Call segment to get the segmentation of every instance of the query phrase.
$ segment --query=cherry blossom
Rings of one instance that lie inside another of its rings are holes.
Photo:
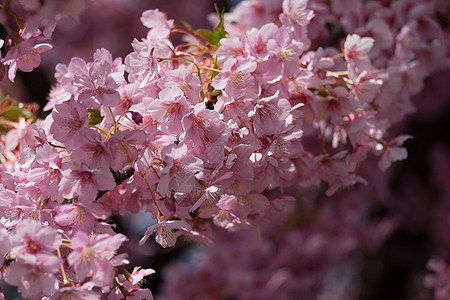
[[[111,136],[111,138],[107,141],[107,145],[111,150],[112,155],[114,159],[110,164],[112,169],[117,171],[123,167],[128,163],[133,162],[138,156],[141,150],[143,149],[147,142],[147,137],[144,131],[136,130],[132,131],[126,130],[117,132]]]
[[[10,251],[11,247],[11,239],[10,235],[6,229],[2,226],[4,225],[0,225],[0,262],[3,266],[4,260],[4,255]]]
[[[182,130],[182,118],[190,112],[192,111],[192,107],[188,102],[182,90],[177,87],[170,87],[163,90],[159,93],[159,98],[152,101],[149,106],[148,110],[153,119],[160,123],[161,130],[176,135],[180,134]]]
[[[38,264],[33,262],[27,263],[30,259],[28,258],[23,261],[13,263],[5,272],[5,280],[8,284],[13,285],[18,287],[18,290],[24,297],[35,298],[52,295],[59,287],[59,283],[54,274],[58,271],[58,260],[56,256],[56,259],[47,259]]]
[[[8,77],[13,83],[15,78],[17,70],[18,69],[24,72],[29,72],[40,65],[41,61],[40,54],[49,50],[53,47],[47,43],[37,43],[37,38],[33,37],[22,42],[15,48],[9,51],[1,61],[4,64],[9,66]]]
[[[71,154],[71,159],[75,162],[82,163],[86,163],[89,167],[94,168],[109,168],[110,165],[113,158],[111,149],[102,141],[102,137],[97,131],[85,128],[85,129],[80,130],[79,134],[74,138],[74,143],[78,146],[76,150]]]
[[[92,276],[92,282],[98,286],[102,286],[111,284],[113,280],[114,274],[113,268],[124,263],[120,260],[117,262],[114,256],[117,250],[126,239],[124,235],[119,234],[114,236],[109,234],[99,234],[89,235],[81,231],[77,231],[71,241],[71,246],[75,250],[68,255],[68,262],[75,270],[78,280],[82,281],[88,276]]]
[[[173,144],[165,148],[161,153],[161,158],[167,165],[160,171],[160,179],[157,190],[161,195],[170,196],[171,190],[186,193],[190,192],[194,187],[198,186],[195,176],[195,174],[203,169],[203,162],[198,158],[189,153],[187,145],[184,142],[177,145]]]
[[[176,242],[176,237],[172,229],[179,229],[190,230],[192,229],[190,225],[184,221],[180,220],[174,220],[172,221],[163,221],[148,227],[143,238],[139,242],[141,245],[146,242],[149,237],[152,233],[156,231],[156,241],[164,248],[173,246]]]
[[[134,40],[132,44],[133,48],[135,52],[129,54],[125,59],[126,71],[132,75],[137,75],[140,83],[138,87],[142,88],[158,74],[160,68],[159,64],[153,57],[153,48],[144,41],[140,42],[138,40]]]
[[[178,87],[184,92],[185,96],[191,104],[197,104],[200,97],[200,92],[202,89],[200,80],[195,76],[186,68],[181,67],[177,69],[171,70],[165,76],[158,80],[158,84],[162,89],[172,87]]]
[[[231,58],[225,62],[221,73],[213,79],[213,87],[216,89],[222,89],[231,97],[238,98],[244,95],[245,90],[253,85],[254,85],[255,80],[251,74],[255,70],[257,65],[254,59],[249,58],[239,61],[233,58]]]
[[[365,37],[361,38],[358,34],[354,34],[348,36],[345,42],[344,47],[345,58],[349,65],[351,71],[357,74],[361,72],[370,70],[371,64],[370,59],[368,53],[374,44],[374,40],[369,37]]]
[[[60,104],[56,105],[52,113],[52,117],[54,121],[50,127],[50,131],[53,135],[54,139],[65,144],[69,151],[75,146],[74,137],[79,134],[81,129],[88,127],[88,111],[82,106],[72,99],[68,104]]]
[[[102,57],[95,60],[86,74],[79,75],[75,75],[74,80],[74,84],[78,89],[79,95],[77,100],[84,106],[91,109],[98,109],[102,105],[110,107],[117,105],[120,101],[120,95],[117,90],[123,81],[123,73],[119,71],[115,71],[110,61]]]
[[[55,223],[61,226],[70,226],[74,231],[81,230],[85,232],[90,232],[96,227],[98,219],[106,220],[110,216],[111,212],[104,206],[98,203],[91,203],[87,204],[79,203],[73,203],[71,204],[66,204],[59,206],[55,208],[56,216],[55,214],[54,219]]]
[[[106,191],[114,189],[116,185],[114,178],[109,169],[105,168],[93,169],[88,167],[85,163],[77,164],[72,162],[64,165],[62,168],[62,178],[60,184],[60,193],[62,193],[63,197],[69,199],[76,197],[78,201],[85,203],[91,203],[96,199],[98,191]]]
[[[55,229],[50,227],[44,228],[41,226],[40,222],[33,220],[25,220],[18,224],[15,228],[14,240],[12,241],[11,248],[9,252],[12,258],[16,258],[19,260],[25,256],[23,255],[34,256],[37,264],[42,263],[48,259],[49,254],[52,255],[61,244],[61,236]]]
[[[406,149],[402,147],[398,147],[413,136],[408,135],[401,135],[382,146],[382,153],[379,161],[378,166],[380,170],[385,171],[390,166],[392,162],[406,159],[407,155]]]
[[[79,287],[63,287],[59,289],[49,298],[44,298],[42,299],[54,300],[58,299],[79,300],[100,300],[102,295],[98,293],[87,288]]]

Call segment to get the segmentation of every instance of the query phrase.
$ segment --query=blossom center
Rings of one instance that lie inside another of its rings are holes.
[[[36,242],[29,238],[27,238],[26,247],[27,252],[35,254],[35,253],[39,252],[40,248],[39,244],[35,243]]]

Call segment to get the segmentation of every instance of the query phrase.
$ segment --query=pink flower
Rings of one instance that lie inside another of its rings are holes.
[[[307,8],[308,0],[284,0],[282,5],[283,9],[283,13],[279,16],[284,25],[290,24],[291,25],[300,25],[305,26],[309,24],[311,19],[314,17],[314,12]]]
[[[187,193],[199,185],[194,175],[202,170],[203,170],[203,161],[189,153],[189,149],[185,143],[181,143],[177,145],[173,144],[164,148],[161,153],[161,158],[166,164],[165,168],[160,171],[160,180],[157,189],[160,194],[164,196],[170,196],[172,190],[176,192]]]
[[[314,157],[314,162],[317,173],[316,175],[322,180],[327,181],[330,187],[326,190],[326,195],[329,196],[333,195],[340,187],[344,186],[351,186],[357,183],[367,183],[364,179],[352,173],[351,165],[342,160],[342,159],[347,156],[347,151],[342,151],[332,156],[329,154],[325,154]],[[316,184],[321,181],[316,181]],[[313,179],[315,182],[315,178]]]
[[[73,231],[82,230],[85,232],[91,232],[95,227],[97,223],[98,219],[105,220],[111,215],[111,211],[107,209],[104,205],[97,203],[91,203],[87,204],[79,203],[73,203],[71,204],[65,204],[57,206],[55,209],[56,214],[54,218],[55,223],[61,226],[72,226]]]
[[[321,47],[314,51],[309,51],[303,54],[301,58],[301,64],[307,64],[307,70],[315,72],[325,69],[326,70],[331,68],[335,65],[334,60],[330,57],[326,56],[327,54]],[[320,79],[316,77],[306,76],[305,80],[306,79],[310,79],[315,80]],[[309,75],[311,73],[305,73]],[[320,85],[316,88],[320,88]]]
[[[248,113],[248,115],[253,122],[253,126],[255,133],[258,137],[265,135],[277,135],[281,133],[285,126],[286,120],[289,114],[291,107],[289,101],[285,99],[278,99],[279,92],[277,91],[273,96],[265,98],[259,99],[253,110]]]
[[[0,61],[6,65],[9,65],[8,77],[13,83],[16,74],[17,68],[24,72],[31,72],[35,68],[39,66],[41,62],[40,54],[49,50],[53,47],[49,43],[36,44],[37,38],[33,37],[20,43],[19,45],[7,52],[6,56]]]
[[[310,40],[307,33],[307,27],[310,22],[314,16],[314,12],[307,8],[308,4],[308,0],[284,0],[282,5],[283,13],[281,13],[279,17],[282,24],[290,29],[294,35],[295,39],[303,43],[309,48]]]
[[[15,125],[15,128],[11,129],[6,135],[6,151],[14,150],[19,144],[23,148],[34,143],[35,139],[33,135],[33,131],[30,125],[33,121],[32,119],[26,120],[20,116],[18,121]]]
[[[56,69],[55,76],[56,80],[63,90],[73,96],[77,94],[78,88],[74,84],[74,80],[75,76],[80,76],[89,73],[89,69],[88,64],[85,60],[78,57],[73,57],[70,61],[69,65],[57,64],[55,68]]]
[[[230,36],[219,41],[221,45],[218,49],[215,54],[217,57],[219,63],[224,62],[231,58],[244,57],[248,57],[250,53],[250,48],[245,39],[235,36]]]
[[[35,299],[41,298],[43,296],[51,296],[59,287],[59,283],[55,275],[55,274],[59,269],[59,260],[57,256],[53,256],[52,259],[48,258],[40,263],[36,264],[32,262],[32,258],[28,257],[19,261],[12,263],[7,269],[4,274],[4,279],[8,284],[16,286],[23,297]]]
[[[204,103],[199,103],[194,108],[194,112],[187,115],[182,119],[183,128],[185,133],[184,138],[192,141],[199,146],[203,146],[207,143],[213,142],[218,140],[222,140],[222,146],[225,142],[225,138],[221,138],[225,131],[226,127],[226,123],[219,119],[219,114],[215,111],[206,109]]]
[[[27,172],[27,180],[34,183],[38,186],[41,193],[43,197],[48,197],[54,201],[60,201],[59,188],[59,183],[62,177],[61,171],[57,165],[53,163],[48,163],[38,167],[36,166]]]
[[[383,84],[383,79],[387,79],[387,76],[383,76],[383,74],[375,74],[372,72],[368,72],[364,70],[355,78],[349,78],[354,81],[353,83],[353,87],[351,91],[351,95],[360,103],[368,103],[372,101],[377,95],[380,91]]]
[[[16,207],[16,201],[17,195],[15,191],[6,188],[2,185],[0,185],[0,223],[4,226],[9,227],[16,224],[22,217],[22,210]]]
[[[182,90],[177,87],[171,87],[163,89],[159,94],[159,98],[152,101],[148,107],[148,110],[153,119],[160,123],[161,130],[172,134],[177,135],[181,133],[182,129],[181,121],[183,117],[192,111],[192,107],[188,102]]]
[[[60,192],[65,198],[70,199],[76,196],[79,202],[86,203],[91,203],[96,199],[98,191],[108,191],[115,188],[116,184],[112,174],[109,169],[105,168],[101,169],[90,169],[85,163],[77,164],[70,162],[62,165],[62,173],[63,177],[60,184]]]
[[[232,212],[236,216],[242,219],[250,216],[250,215],[254,216],[262,213],[267,209],[269,205],[269,201],[265,196],[258,194],[252,194],[239,196],[226,194],[221,196],[217,204],[220,209],[226,210]]]
[[[191,104],[195,104],[199,102],[200,96],[200,91],[202,90],[202,86],[200,80],[195,76],[187,68],[181,67],[170,71],[162,78],[158,80],[158,84],[162,89],[172,87],[177,87],[181,89],[184,93],[187,99]]]
[[[14,238],[12,241],[10,256],[13,258],[21,259],[25,255],[36,256],[37,261],[34,263],[39,264],[46,260],[49,256],[53,256],[53,252],[62,244],[62,236],[54,228],[48,227],[42,227],[40,222],[33,220],[27,219],[22,221],[16,225]]]
[[[135,39],[132,44],[134,51],[125,57],[126,71],[130,74],[134,76],[140,81],[139,88],[142,88],[149,84],[150,81],[153,80],[160,70],[159,64],[153,57],[154,48],[153,48],[146,39],[141,42]]]
[[[142,289],[139,285],[144,281],[144,277],[155,273],[155,271],[151,269],[142,269],[139,267],[135,267],[130,275],[129,272],[126,277],[122,274],[118,274],[117,278],[120,285],[115,288],[108,296],[108,300],[122,300],[124,296],[124,289],[127,294],[126,299],[135,300],[143,299],[150,300],[154,299],[152,294],[150,290],[146,289]]]
[[[25,26],[23,34],[27,39],[38,28],[43,28],[44,37],[50,38],[58,22],[70,16],[75,19],[81,14],[85,7],[85,0],[75,0],[63,1],[53,0],[42,2],[43,1],[27,0],[21,2],[25,9],[31,11],[25,21]]]
[[[259,216],[264,214],[269,207],[270,204],[268,200],[265,196],[260,194],[238,195],[223,194],[216,205],[220,210],[214,215],[214,223],[219,226],[231,231],[247,228],[249,228],[253,220]]]
[[[45,106],[44,105],[43,111],[50,111],[54,108],[56,104],[60,104],[66,101],[69,101],[71,97],[72,96],[70,92],[65,89],[62,85],[58,83],[53,87],[51,89],[48,96],[48,101]]]
[[[225,62],[223,67],[221,73],[214,77],[213,82],[213,88],[220,90],[224,90],[230,96],[234,98],[239,98],[245,93],[245,89],[255,84],[255,79],[251,73],[255,71],[257,66],[256,60],[254,58],[250,58],[242,59],[238,60],[234,58],[230,58]]]
[[[148,28],[152,29],[163,30],[169,30],[173,26],[174,22],[173,20],[167,20],[166,14],[162,12],[157,9],[150,9],[152,10],[147,10],[143,12],[141,17],[140,19],[143,25]]]
[[[156,236],[155,240],[165,249],[167,246],[172,247],[176,242],[176,236],[172,229],[180,229],[188,231],[193,229],[186,221],[182,220],[176,220],[168,221],[164,220],[153,225],[147,228],[144,237],[140,240],[139,244],[142,245],[146,242],[151,234],[156,230]]]
[[[121,97],[120,103],[112,109],[115,115],[120,115],[125,112],[129,111],[132,106],[142,104],[144,95],[143,90],[138,87],[139,84],[136,82],[133,83],[124,85],[119,88],[119,90]]]
[[[85,284],[85,286],[77,287],[70,287],[68,286],[60,288],[47,300],[62,300],[60,299],[69,300],[101,300],[101,294],[97,292],[95,292],[89,289],[89,284]]]
[[[71,246],[73,250],[68,257],[68,262],[74,269],[78,280],[83,281],[87,276],[92,276],[92,282],[98,286],[111,286],[115,274],[114,267],[122,263],[114,261],[114,256],[121,245],[127,238],[121,234],[112,235],[108,234],[93,234],[89,235],[81,231],[77,231],[71,240]]]
[[[194,211],[202,205],[205,201],[209,204],[215,204],[225,189],[221,184],[225,185],[228,180],[233,177],[233,172],[226,172],[226,173],[217,179],[209,183],[207,188],[204,189],[204,193],[203,194],[194,204],[190,210],[190,213]]]
[[[353,76],[352,74],[358,74],[364,70],[369,71],[371,66],[370,57],[369,59],[368,53],[374,45],[374,39],[367,37],[362,38],[356,34],[351,34],[353,35],[348,35],[344,44],[344,52],[345,58],[348,64],[349,76]]]
[[[349,98],[349,94],[347,89],[343,87],[336,87],[329,90],[329,94],[325,97],[320,97],[317,102],[318,114],[318,118],[321,120],[331,119],[330,120],[332,124],[340,124],[344,116],[350,112],[354,111],[354,107],[351,102]]]
[[[141,267],[135,267],[130,275],[130,276],[127,280],[133,285],[138,285],[141,281],[142,283],[143,278],[148,275],[154,274],[156,272],[152,269],[141,269]]]
[[[115,70],[107,51],[97,51],[98,55],[94,61],[89,67],[88,74],[74,75],[74,84],[78,89],[79,94],[77,99],[84,107],[92,109],[98,109],[102,105],[109,107],[116,106],[120,101],[120,95],[117,89],[124,83],[123,70]]]
[[[5,254],[10,252],[11,246],[11,237],[7,230],[2,226],[4,225],[0,225],[0,265],[3,265],[4,261],[4,258]]]
[[[284,26],[281,26],[274,35],[273,39],[269,39],[267,47],[271,56],[264,66],[264,70],[275,80],[281,78],[282,74],[288,77],[296,76],[299,71],[300,66],[299,62],[299,58],[305,47],[303,43],[294,39],[290,30]]]
[[[240,145],[234,146],[230,154],[228,154],[225,164],[224,172],[233,172],[232,180],[234,180],[232,188],[236,194],[245,194],[249,192],[252,188],[252,181],[254,178],[254,167],[250,159],[251,154],[260,148],[253,145],[245,144],[238,144]]]
[[[31,219],[27,219],[18,223],[15,228],[15,232],[14,236],[11,240],[11,248],[9,252],[10,257],[16,261],[6,269],[5,275],[5,281],[13,285],[18,286],[20,292],[24,297],[36,298],[43,295],[52,295],[59,285],[58,281],[54,275],[59,269],[60,260],[55,252],[60,246],[62,242],[62,237],[54,228],[48,227],[42,227],[40,222]]]
[[[52,113],[53,121],[50,128],[50,133],[52,133],[54,138],[58,141],[66,144],[69,153],[75,145],[74,140],[75,135],[79,134],[80,130],[83,128],[88,128],[88,113],[87,109],[82,106],[72,99],[68,104],[60,104],[56,105]]]
[[[383,145],[379,144],[377,146],[377,150],[382,150],[381,156],[378,162],[378,166],[381,171],[385,171],[388,169],[392,162],[403,160],[407,158],[407,151],[404,147],[400,147],[404,142],[413,137],[409,135],[401,135]]]
[[[254,28],[248,31],[247,35],[248,37],[248,42],[250,46],[250,50],[254,56],[258,59],[264,60],[268,58],[269,54],[267,46],[268,41],[273,38],[274,33],[279,29],[274,23],[268,23],[261,27],[260,29]]]
[[[78,146],[76,150],[71,154],[71,159],[75,162],[80,163],[84,162],[91,168],[109,168],[109,167],[113,160],[112,152],[108,145],[102,141],[102,137],[97,131],[90,129],[85,128],[79,131],[81,133],[74,138],[74,143]]]
[[[128,163],[132,163],[138,156],[141,150],[143,150],[147,143],[147,136],[145,132],[141,130],[135,130],[133,131],[127,130],[123,131],[119,131],[112,135],[112,136],[107,142],[107,144],[111,150],[114,158],[110,163],[112,169],[116,171],[124,167]]]

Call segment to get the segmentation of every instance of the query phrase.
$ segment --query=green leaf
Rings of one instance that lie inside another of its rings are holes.
[[[216,55],[214,62],[214,69],[219,69],[217,61],[217,57]],[[214,70],[211,76],[211,80],[219,74],[219,72],[215,71]]]
[[[25,119],[29,119],[33,117],[33,114],[28,110],[22,107],[14,106],[2,113],[1,116],[10,121],[14,122],[18,122],[19,116],[21,116],[25,118]]]
[[[211,31],[206,29],[199,29],[194,32],[196,34],[212,45],[218,45],[221,39],[226,37],[227,33],[225,30],[224,25],[224,9],[220,14],[216,6],[216,10],[219,16],[220,20],[217,26],[216,27],[214,32]]]
[[[325,98],[326,97],[328,96],[328,92],[326,90],[322,90],[318,92],[318,95]]]
[[[190,32],[194,32],[194,30],[191,25],[184,21],[185,20],[180,19],[180,21],[186,29]]]
[[[99,110],[92,109],[88,109],[88,115],[89,125],[96,125],[100,123],[103,119],[105,117],[101,116],[101,115]]]
[[[222,93],[222,92],[223,91],[214,89],[211,91],[211,95],[215,97],[216,97]]]
[[[212,44],[217,45],[220,41],[221,39],[226,37],[227,32],[225,31],[224,24],[224,11],[222,11],[219,15],[220,20],[219,23],[215,29],[215,33],[214,31],[212,38],[213,39]],[[218,12],[217,6],[216,9]]]
[[[213,44],[213,42],[212,35],[213,35],[212,31],[205,29],[199,29],[193,32],[207,42],[211,44]]]

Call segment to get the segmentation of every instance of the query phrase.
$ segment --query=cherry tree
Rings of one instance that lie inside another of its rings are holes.
[[[257,227],[272,235],[265,225],[273,217],[284,235],[280,218],[295,220],[291,205],[298,200],[289,190],[299,186],[317,191],[324,185],[329,198],[345,188],[371,183],[365,168],[371,159],[377,158],[378,174],[383,174],[393,163],[408,158],[404,142],[413,137],[407,134],[392,135],[392,128],[414,110],[410,97],[419,93],[426,77],[448,66],[448,32],[433,17],[440,8],[437,1],[404,0],[387,3],[375,1],[342,1],[342,7],[319,0],[241,1],[230,13],[218,12],[210,17],[215,30],[194,29],[186,23],[181,26],[157,9],[142,11],[141,23],[149,30],[144,38],[131,41],[132,51],[123,58],[116,58],[105,48],[97,49],[90,60],[77,57],[56,66],[55,81],[44,109],[49,114],[43,119],[36,118],[25,106],[4,97],[0,110],[2,131],[0,163],[0,245],[1,279],[16,287],[25,298],[37,299],[153,299],[151,292],[140,287],[141,280],[155,271],[136,266],[131,274],[124,266],[129,263],[126,253],[118,251],[128,237],[115,231],[110,219],[111,214],[150,212],[156,223],[147,229],[139,243],[143,245],[155,233],[155,241],[163,247],[172,247],[182,238],[208,245],[213,244],[213,227],[219,227],[234,233]],[[53,51],[50,38],[56,25],[67,17],[77,18],[90,4],[86,1],[49,1],[4,2],[2,23],[8,34],[2,44],[6,52],[1,61],[3,68],[8,68],[8,80],[14,81],[17,70],[27,72],[41,64],[40,53]],[[337,256],[331,257],[319,240],[312,241],[301,233],[294,237],[308,249],[319,249],[332,261],[348,255],[353,244],[349,237],[358,234],[350,228],[354,221],[343,218],[344,229],[336,237],[328,221],[327,206],[310,229],[325,238],[336,239]],[[440,260],[432,260],[429,266],[439,274],[428,282],[440,282],[444,269]],[[326,39],[333,35],[327,23],[341,27],[344,33],[331,45]],[[268,280],[274,292],[288,274],[278,270],[278,275]],[[372,231],[382,240],[390,224]],[[172,36],[183,33],[182,44],[173,44]]]

